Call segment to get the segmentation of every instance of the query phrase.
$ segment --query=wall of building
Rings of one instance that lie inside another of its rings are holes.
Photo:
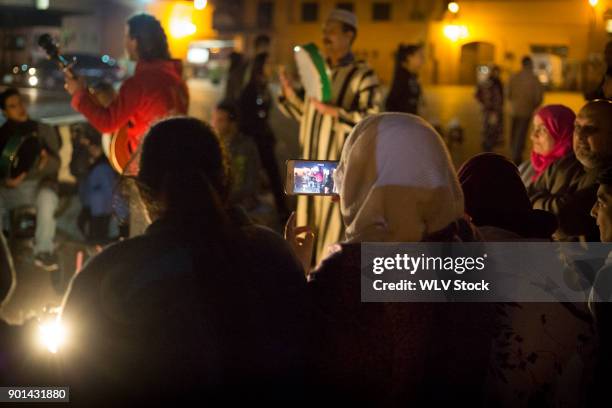
[[[393,54],[399,43],[425,42],[427,62],[421,74],[424,83],[459,84],[461,68],[461,46],[471,42],[486,42],[492,44],[494,49],[492,62],[502,66],[505,75],[518,69],[521,57],[530,53],[532,45],[547,45],[566,46],[568,50],[567,61],[579,63],[585,61],[591,53],[601,53],[608,38],[605,32],[603,18],[604,12],[612,6],[612,0],[600,0],[596,8],[592,9],[587,0],[516,0],[460,0],[460,13],[454,18],[444,10],[445,1],[391,0],[391,21],[373,21],[372,16],[373,1],[352,1],[359,23],[359,33],[353,49],[358,56],[367,60],[385,84],[390,82],[393,68]],[[308,42],[321,43],[321,27],[327,14],[341,2],[332,0],[319,0],[319,17],[317,22],[301,22],[301,1],[291,0],[276,0],[274,4],[274,26],[268,30],[256,27],[257,2],[245,1],[245,27],[244,34],[249,44],[258,32],[267,32],[273,36],[272,60],[279,64],[291,64],[293,46]],[[465,25],[468,34],[454,43],[443,34],[444,27],[449,24]],[[415,8],[420,8],[427,20],[417,21],[412,18]]]

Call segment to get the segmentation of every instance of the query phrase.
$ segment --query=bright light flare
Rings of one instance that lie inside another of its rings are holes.
[[[196,32],[196,26],[190,21],[181,19],[177,19],[170,22],[170,34],[175,38],[182,38],[187,36],[192,35]]]
[[[28,82],[30,86],[34,86],[38,85],[39,81],[37,77],[35,76],[31,76],[28,78]]]
[[[458,3],[454,2],[450,2],[448,5],[448,9],[451,13],[455,14],[459,12],[460,7],[459,7]],[[591,1],[593,0],[589,0]]]
[[[188,50],[187,59],[189,63],[196,64],[204,64],[208,62],[210,53],[209,53],[208,49],[202,48],[192,48]]]
[[[599,0],[588,0],[591,7],[593,7],[593,8],[597,6],[599,2]]]
[[[468,31],[466,26],[460,25],[446,25],[443,30],[445,36],[454,42],[458,41],[460,39],[465,39],[468,35]]]
[[[194,0],[194,8],[197,10],[202,10],[206,7],[207,3],[207,0]]]
[[[64,343],[66,338],[66,329],[59,320],[52,320],[50,321],[44,322],[39,325],[39,339],[41,344],[51,353],[55,354]]]
[[[36,68],[32,67],[33,68],[29,68],[28,71],[29,75],[35,75],[36,73]]]

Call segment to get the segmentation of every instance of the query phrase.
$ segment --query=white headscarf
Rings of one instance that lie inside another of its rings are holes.
[[[441,230],[464,215],[463,195],[448,151],[441,137],[428,123],[415,115],[398,113],[384,113],[370,116],[359,123],[350,134],[343,148],[340,164],[334,176],[339,190],[342,217],[346,227],[347,242],[417,242],[427,235]]]

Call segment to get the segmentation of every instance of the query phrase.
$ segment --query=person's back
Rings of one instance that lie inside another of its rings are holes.
[[[530,118],[536,108],[541,104],[543,95],[542,85],[530,69],[524,69],[510,77],[508,93],[512,108],[512,113],[514,116]]]
[[[306,338],[305,281],[299,264],[281,238],[271,231],[250,225],[243,215],[227,206],[230,183],[224,153],[213,130],[197,119],[175,118],[155,124],[144,142],[138,184],[153,222],[144,235],[115,244],[90,261],[73,281],[64,303],[62,320],[71,332],[69,345],[62,351],[63,367],[75,401],[89,401],[103,384],[108,391],[108,400],[130,397],[154,396],[168,400],[199,395],[214,399],[224,397],[238,401],[256,398],[273,399],[299,398],[305,361],[302,345]]]
[[[195,249],[173,225],[162,221],[152,225],[146,234],[114,245],[90,262],[72,284],[62,317],[65,324],[74,328],[71,340],[74,344],[66,350],[64,358],[70,383],[76,401],[90,398],[96,387],[106,383],[111,394],[122,395],[158,394],[166,398],[181,390],[192,393],[197,389],[214,396],[226,390],[233,383],[252,390],[261,385],[276,385],[295,386],[304,366],[302,350],[299,343],[306,333],[300,334],[304,323],[304,281],[299,268],[282,239],[270,231],[251,226],[244,226],[245,240],[242,246],[237,239],[235,247],[240,253],[220,255],[213,242]],[[199,258],[205,266],[196,270]]]
[[[367,243],[426,242],[468,242],[477,240],[474,230],[464,218],[463,197],[447,150],[441,137],[423,120],[413,115],[396,113],[372,115],[358,124],[345,143],[337,173],[342,216],[346,226],[346,241],[310,275],[308,288],[318,315],[317,369],[326,387],[338,400],[382,406],[436,406],[449,403],[479,405],[483,397],[483,388],[492,340],[493,310],[491,304],[476,304],[408,302],[361,302],[361,279],[371,280],[380,279],[372,270],[362,269],[362,246]]]

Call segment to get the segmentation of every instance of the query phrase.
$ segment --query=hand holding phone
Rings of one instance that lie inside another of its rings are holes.
[[[296,213],[292,212],[287,222],[284,235],[285,239],[293,249],[304,270],[305,275],[309,275],[314,246],[315,234],[309,226],[296,226]]]

